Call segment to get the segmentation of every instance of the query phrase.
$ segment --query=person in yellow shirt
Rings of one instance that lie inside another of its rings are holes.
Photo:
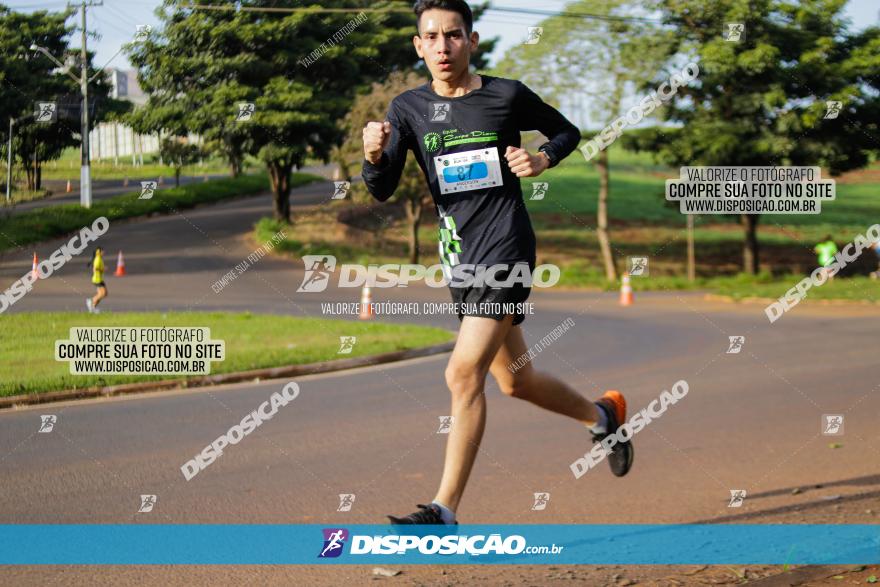
[[[92,270],[92,276],[91,281],[97,287],[97,292],[95,296],[91,298],[87,298],[86,303],[89,312],[97,314],[101,312],[97,307],[101,300],[107,297],[107,289],[104,280],[104,273],[103,250],[101,247],[97,247],[94,252],[91,264]]]

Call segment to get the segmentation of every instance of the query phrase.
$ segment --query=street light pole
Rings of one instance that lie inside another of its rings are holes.
[[[687,214],[687,269],[688,281],[692,283],[696,280],[695,270],[695,254],[694,231],[694,214]]]
[[[39,51],[61,68],[66,74],[79,83],[82,97],[81,120],[81,174],[80,185],[81,205],[86,208],[91,208],[92,198],[90,167],[89,135],[88,94],[88,83],[101,74],[101,69],[89,80],[88,75],[87,35],[86,24],[86,6],[102,6],[104,2],[98,2],[82,0],[81,7],[82,38],[81,57],[81,74],[79,78],[68,71],[66,66],[59,61],[45,48],[32,43],[30,50]]]
[[[81,174],[80,185],[81,205],[86,208],[90,208],[92,203],[90,166],[89,130],[88,95],[88,68],[87,45],[86,12],[86,2],[83,0],[81,8],[82,33],[81,62],[82,69],[80,81],[82,98],[81,133]]]
[[[10,116],[9,123],[9,131],[7,153],[7,170],[6,193],[6,204],[10,204],[11,190],[11,185],[12,177],[11,173],[12,165],[12,143],[14,119]]]

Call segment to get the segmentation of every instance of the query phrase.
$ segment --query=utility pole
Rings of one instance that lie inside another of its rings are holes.
[[[104,3],[87,2],[83,0],[81,6],[81,44],[81,72],[80,83],[82,98],[81,129],[81,176],[80,185],[81,205],[86,208],[90,208],[92,203],[92,197],[90,165],[89,123],[88,100],[88,65],[87,42],[87,6],[99,6]]]
[[[687,266],[688,282],[694,282],[696,278],[695,269],[695,257],[694,234],[694,214],[687,214]]]
[[[7,168],[6,195],[6,204],[10,204],[11,190],[11,184],[12,178],[11,174],[12,164],[12,143],[14,119],[10,116],[9,123],[9,130],[7,154],[8,155]]]
[[[97,71],[93,77],[88,79],[88,62],[87,45],[86,12],[88,6],[103,6],[103,1],[97,2],[83,0],[81,4],[82,43],[81,54],[81,74],[79,78],[72,74],[67,67],[59,61],[45,48],[34,44],[30,45],[31,50],[40,52],[52,61],[65,73],[75,81],[79,83],[82,97],[81,120],[81,174],[80,187],[81,205],[86,208],[90,208],[92,201],[89,144],[88,85],[88,83],[102,74],[103,68]]]

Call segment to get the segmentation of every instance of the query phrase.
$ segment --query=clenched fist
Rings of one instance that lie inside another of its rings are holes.
[[[512,172],[518,177],[534,177],[539,175],[550,166],[550,162],[546,155],[542,152],[537,155],[531,155],[526,149],[508,146],[505,153],[505,157]]]
[[[364,156],[366,160],[375,165],[380,161],[383,152],[389,141],[391,134],[391,123],[387,120],[383,122],[368,122],[363,131]]]

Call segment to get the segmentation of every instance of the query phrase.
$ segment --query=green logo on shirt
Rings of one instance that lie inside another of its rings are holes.
[[[469,143],[498,141],[498,137],[497,133],[493,131],[486,131],[477,130],[467,133],[461,133],[457,135],[444,136],[444,144],[448,147]]]
[[[439,234],[439,251],[441,260],[444,265],[451,266],[459,264],[459,258],[458,254],[462,252],[461,244],[462,240],[458,234],[455,221],[453,217],[448,215],[441,210],[439,219],[440,221]]]
[[[432,132],[425,135],[423,139],[427,153],[437,151],[443,144],[447,147],[470,143],[487,142],[492,142],[498,140],[497,132],[476,130],[466,133],[461,133],[456,129],[443,130],[442,138],[437,132]]]
[[[439,134],[435,132],[432,132],[425,135],[423,139],[425,146],[427,152],[432,152],[438,150],[440,147],[441,140]]]

